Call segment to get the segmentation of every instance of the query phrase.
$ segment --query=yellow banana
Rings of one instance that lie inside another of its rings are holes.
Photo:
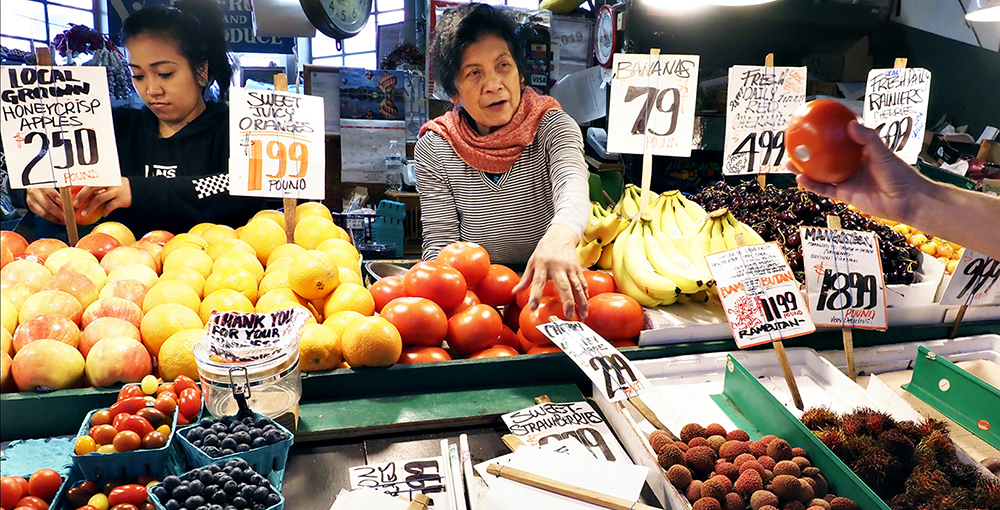
[[[688,260],[686,267],[677,263],[666,254],[649,226],[644,226],[642,232],[646,257],[656,272],[674,282],[681,293],[693,293],[703,288],[707,281],[700,278],[700,273]]]
[[[604,217],[598,225],[592,229],[589,226],[585,231],[582,239],[586,242],[596,240],[600,242],[601,246],[606,245],[613,241],[618,234],[622,217],[620,214],[610,214]]]
[[[644,293],[656,299],[661,299],[675,297],[681,290],[676,282],[656,271],[647,257],[645,237],[643,234],[644,226],[639,224],[626,239],[625,252],[623,261],[626,270],[633,281]]]
[[[735,229],[737,233],[742,233],[744,237],[744,240],[747,245],[764,244],[765,242],[759,234],[751,227],[735,219]]]
[[[739,221],[730,213],[721,220],[723,223],[723,230],[724,244],[727,249],[733,249],[738,247],[735,235],[736,231],[736,227],[735,222]]]
[[[700,225],[696,224],[694,219],[688,214],[683,204],[678,198],[680,194],[679,192],[672,197],[670,201],[676,222],[683,235],[689,234],[698,230]]]
[[[576,250],[580,264],[583,268],[588,268],[593,266],[599,258],[601,253],[601,246],[600,241],[595,240],[585,243],[581,240],[576,249]]]
[[[708,302],[710,298],[709,294],[707,290],[701,290],[696,293],[690,294],[685,293],[678,296],[677,303],[687,303],[689,302],[694,303],[703,304]]]
[[[624,265],[624,259],[626,248],[626,240],[631,232],[634,228],[637,222],[628,222],[628,227],[623,231],[612,245],[612,275],[617,285],[618,291],[633,298],[641,305],[649,307],[654,307],[660,304],[660,301],[651,297],[640,290],[630,277]]]
[[[622,201],[622,215],[626,218],[630,219],[639,213],[639,201],[637,189],[634,185],[626,185],[625,196]]]
[[[721,218],[712,218],[706,221],[712,221],[712,232],[710,244],[710,253],[715,253],[727,250],[726,249],[725,240],[722,229],[725,223]]]
[[[710,271],[704,257],[710,253],[712,224],[708,221],[703,222],[701,230],[691,239],[687,255],[687,258],[698,268],[710,274]]]
[[[613,244],[608,244],[610,245],[603,246],[601,252],[600,256],[596,264],[599,269],[609,270],[612,269],[612,264]]]
[[[674,210],[670,193],[680,193],[676,191],[672,191],[660,195],[658,202],[660,207],[659,216],[659,230],[666,234],[671,239],[678,239],[683,236],[683,232],[678,225]]]
[[[682,206],[688,214],[691,219],[696,222],[701,219],[707,216],[707,212],[697,203],[684,197],[682,193],[678,192],[677,196],[677,200]]]

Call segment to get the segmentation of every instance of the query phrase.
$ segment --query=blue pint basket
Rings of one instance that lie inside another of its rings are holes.
[[[227,457],[215,459],[211,462],[203,466],[196,467],[182,474],[178,475],[181,479],[189,479],[193,470],[203,468],[213,464],[222,465],[235,456],[227,456]],[[276,486],[268,480],[280,501],[276,504],[266,508],[266,510],[283,510],[285,501],[280,491],[280,487]],[[153,491],[159,484],[150,487],[148,495],[149,501],[153,503],[154,507],[158,510],[165,510],[165,508]]]
[[[177,432],[177,418],[179,411],[174,411],[171,424],[171,431],[166,443],[163,447],[155,449],[140,449],[128,452],[106,453],[92,453],[84,455],[72,455],[73,463],[83,476],[84,480],[107,480],[115,478],[129,478],[144,475],[150,475],[158,479],[167,474],[170,457],[170,450]],[[94,413],[107,408],[99,408],[91,411],[85,417],[76,438],[89,434],[91,417]]]

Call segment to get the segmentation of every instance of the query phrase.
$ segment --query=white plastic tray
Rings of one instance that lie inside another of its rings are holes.
[[[1000,334],[986,334],[957,338],[859,348],[855,348],[855,366],[858,373],[875,374],[910,369],[917,354],[917,349],[921,345],[953,362],[969,361],[985,359],[1000,365]],[[841,370],[846,370],[846,355],[842,350],[821,351],[819,354]]]

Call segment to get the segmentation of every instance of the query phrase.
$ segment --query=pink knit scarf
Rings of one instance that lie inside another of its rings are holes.
[[[524,148],[534,140],[542,116],[551,109],[562,109],[557,100],[549,96],[539,95],[531,87],[526,87],[522,90],[520,103],[510,121],[499,129],[485,136],[481,135],[460,116],[461,107],[457,106],[446,114],[427,122],[421,127],[420,137],[427,131],[432,131],[444,137],[458,156],[469,166],[488,173],[499,174],[508,171],[521,154]]]

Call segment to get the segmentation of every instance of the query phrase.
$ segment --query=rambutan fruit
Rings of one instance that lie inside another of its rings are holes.
[[[704,427],[696,423],[690,423],[683,426],[680,433],[680,439],[686,443],[689,443],[694,437],[706,437],[706,432]]]
[[[654,452],[659,453],[665,445],[674,443],[673,441],[668,433],[662,430],[654,430],[648,437],[648,441]]]
[[[727,441],[722,444],[719,450],[719,456],[725,458],[730,461],[735,461],[736,457],[742,454],[749,454],[750,452],[748,444],[743,441],[734,441]]]
[[[694,502],[692,506],[692,510],[722,510],[721,504],[717,499],[709,497],[702,497]]]
[[[844,444],[845,438],[839,430],[832,429],[815,433],[818,438],[836,455],[841,458],[844,458],[848,452]]]
[[[734,485],[735,491],[745,498],[751,497],[754,493],[763,489],[763,482],[759,473],[753,469],[749,469],[740,474]]]
[[[715,453],[709,446],[696,446],[689,448],[688,452],[684,452],[684,459],[685,463],[695,474],[703,476],[713,472],[717,457]]]
[[[858,506],[853,500],[843,497],[837,497],[830,501],[830,506],[831,510],[859,510]]]
[[[928,436],[935,431],[939,431],[947,435],[949,431],[949,428],[947,423],[943,421],[935,419],[931,417],[927,417],[919,423],[917,425],[924,437]]]
[[[715,423],[710,423],[705,429],[705,434],[710,437],[710,436],[717,435],[722,436],[724,439],[727,433],[725,429],[721,424]]]
[[[801,476],[801,470],[797,464],[789,460],[777,462],[772,469],[772,472],[776,475],[790,475],[797,478]]]
[[[771,441],[767,444],[767,455],[776,461],[791,460],[793,456],[792,454],[790,445],[783,439],[778,438]]]
[[[662,468],[667,469],[676,464],[684,464],[684,453],[675,445],[672,443],[664,446],[663,448],[657,456],[657,461]]]
[[[769,470],[773,471],[776,465],[776,461],[772,458],[766,455],[762,455],[757,460],[765,470]]]
[[[782,500],[794,500],[798,499],[800,493],[801,487],[797,477],[789,475],[775,475],[771,483],[771,491]]]
[[[667,478],[673,486],[679,490],[683,490],[686,489],[693,479],[690,470],[686,467],[679,464],[674,464],[667,471]]]
[[[725,510],[746,510],[746,505],[743,497],[738,494],[734,492],[726,493],[726,501],[724,507]]]
[[[841,422],[841,429],[844,435],[849,437],[854,436],[861,436],[867,432],[867,424],[865,419],[855,414],[851,414],[843,418]]]
[[[836,413],[824,406],[809,409],[802,415],[801,420],[804,425],[811,430],[821,430],[828,427],[838,427],[840,424],[840,419]]]
[[[726,441],[724,437],[720,435],[712,435],[707,438],[706,441],[707,446],[711,447],[718,454],[722,445],[726,443]]]
[[[745,431],[740,429],[735,429],[726,434],[726,440],[746,441],[750,440],[749,434]]]
[[[769,506],[775,509],[779,503],[778,497],[772,492],[764,490],[758,490],[753,493],[750,498],[750,504],[751,510],[760,510],[764,507]]]

